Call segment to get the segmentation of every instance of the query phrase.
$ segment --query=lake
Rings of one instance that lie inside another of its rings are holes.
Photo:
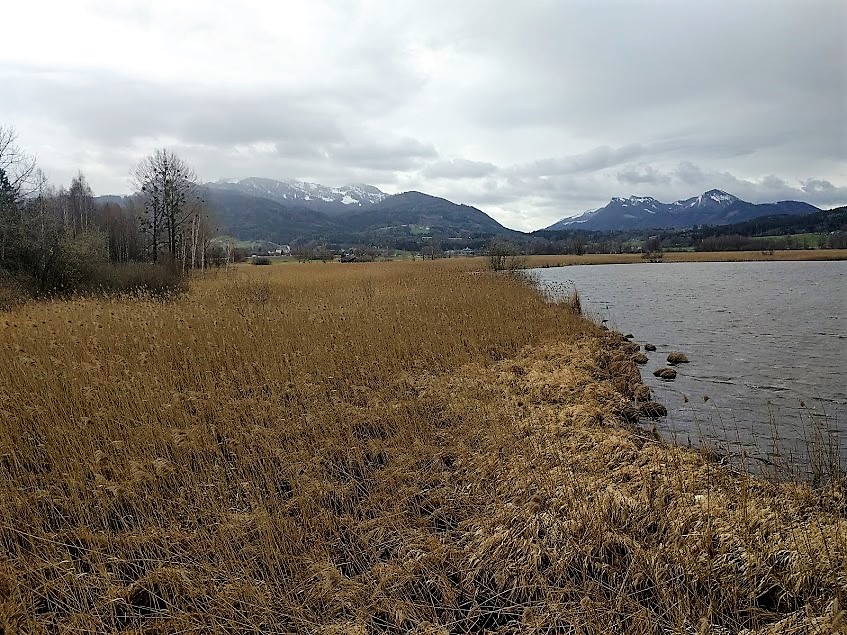
[[[634,342],[656,344],[657,352],[646,352],[651,361],[641,369],[644,380],[668,409],[669,416],[656,422],[657,432],[665,438],[683,444],[711,447],[732,458],[744,457],[750,469],[775,464],[808,472],[824,450],[839,457],[842,467],[847,465],[847,336],[844,317],[847,306],[847,262],[748,262],[740,263],[658,263],[580,266],[531,270],[538,284],[553,297],[563,297],[578,288],[584,312],[617,331],[634,334]],[[678,378],[671,383],[654,378],[651,371],[664,365],[668,351],[685,351],[691,363],[677,366]]]

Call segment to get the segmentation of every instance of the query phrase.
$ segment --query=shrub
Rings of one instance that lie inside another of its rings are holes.
[[[114,265],[107,264],[99,267],[86,284],[78,290],[88,293],[142,293],[157,296],[168,296],[184,292],[187,286],[185,278],[176,267],[163,264],[143,263],[125,263]]]
[[[662,251],[662,247],[661,240],[656,236],[652,236],[646,240],[643,246],[643,251],[648,254],[653,253],[659,253]]]
[[[827,237],[826,242],[827,247],[831,249],[843,249],[847,248],[847,231],[834,231]]]
[[[271,265],[272,263],[271,259],[267,257],[263,256],[259,256],[258,257],[254,257],[251,261],[253,265]]]
[[[105,234],[91,231],[81,233],[74,237],[68,236],[62,237],[59,242],[59,255],[50,271],[45,272],[46,276],[42,283],[45,291],[50,291],[58,288],[67,291],[72,292],[92,283],[97,276],[98,271],[109,263],[108,243]]]
[[[509,243],[501,242],[493,242],[489,248],[488,253],[489,265],[492,270],[497,271],[514,271],[526,267],[526,257],[520,254],[515,246]]]
[[[0,311],[7,311],[23,303],[28,299],[28,295],[25,290],[17,280],[0,268]]]

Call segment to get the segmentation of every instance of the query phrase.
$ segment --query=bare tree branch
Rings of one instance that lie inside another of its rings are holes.
[[[33,193],[36,187],[32,177],[36,167],[36,158],[22,151],[16,144],[17,134],[13,127],[7,126],[0,126],[0,170],[4,173],[17,199],[25,197]]]

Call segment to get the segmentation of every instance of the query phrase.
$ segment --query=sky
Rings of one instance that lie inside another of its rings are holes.
[[[19,146],[33,154],[52,182],[65,185],[81,169],[97,194],[129,194],[132,168],[155,148],[167,147],[191,163],[203,181],[254,176],[331,184],[370,183],[390,193],[417,190],[481,208],[509,228],[531,231],[604,204],[613,196],[652,196],[667,203],[717,187],[754,203],[797,198],[825,208],[847,203],[847,2],[836,0],[244,0],[235,1],[31,0],[4,4],[0,16],[5,24],[0,52],[0,124],[16,129]]]

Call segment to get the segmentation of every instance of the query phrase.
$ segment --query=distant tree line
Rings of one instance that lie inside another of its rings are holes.
[[[624,231],[543,230],[534,233],[524,248],[531,253],[567,254],[649,252],[668,250],[687,250],[710,251],[799,249],[819,248],[824,249],[847,249],[847,206],[800,216],[784,215],[758,218],[740,223],[721,226],[701,226],[684,229],[644,229]]]
[[[179,288],[183,277],[191,269],[204,268],[220,257],[210,253],[211,228],[208,213],[193,171],[183,160],[167,150],[158,150],[142,160],[134,170],[134,180],[138,193],[121,201],[98,204],[84,174],[78,173],[67,187],[51,185],[33,157],[19,148],[14,129],[0,126],[0,307],[12,292],[43,295],[81,291],[121,291],[140,288],[155,292],[166,292]]]

